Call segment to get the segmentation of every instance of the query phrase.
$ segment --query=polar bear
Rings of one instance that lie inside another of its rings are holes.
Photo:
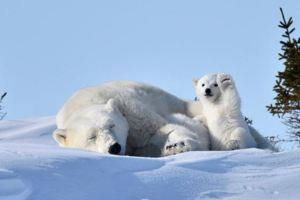
[[[113,81],[97,87],[86,88],[78,91],[65,103],[57,115],[56,119],[57,127],[53,134],[54,139],[63,147],[77,148],[104,153],[125,155],[149,155],[149,148],[159,154],[152,156],[168,155],[189,150],[194,150],[205,149],[205,147],[197,146],[203,144],[200,142],[194,142],[199,136],[200,132],[195,133],[192,129],[180,124],[173,124],[168,121],[167,117],[175,113],[181,113],[185,115],[191,115],[191,113],[198,113],[193,110],[197,105],[193,102],[184,101],[158,88],[146,84],[129,81]],[[204,136],[206,130],[203,128]]]
[[[221,73],[223,74],[212,74],[206,75],[199,79],[194,80],[194,84],[197,96],[199,99],[202,106],[202,118],[207,125],[209,130],[212,150],[229,150],[254,147],[274,149],[270,143],[253,128],[248,126],[243,117],[241,111],[241,103],[239,95],[234,82],[230,75]]]

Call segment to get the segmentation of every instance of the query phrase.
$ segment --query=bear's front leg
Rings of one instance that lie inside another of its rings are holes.
[[[229,74],[218,74],[217,77],[217,82],[220,88],[223,98],[223,104],[222,102],[225,111],[229,114],[233,114],[240,113],[240,108],[241,106],[240,102],[240,98],[234,82],[232,78]]]
[[[201,148],[204,146],[198,138],[197,140],[196,134],[189,130],[184,127],[180,127],[180,128],[175,129],[171,132],[169,134],[166,142],[163,149],[162,150],[162,156],[174,155],[179,153],[188,152],[186,151],[205,150]]]
[[[195,151],[200,149],[196,148],[201,145],[196,141],[192,139],[186,139],[188,138],[176,141],[168,141],[166,144],[164,149],[162,153],[162,156],[174,155],[180,153],[191,151]]]

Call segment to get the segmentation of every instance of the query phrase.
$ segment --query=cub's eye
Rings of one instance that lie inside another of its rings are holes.
[[[215,87],[218,87],[218,84],[214,84]]]
[[[202,84],[202,87],[206,86],[204,85],[206,84]]]
[[[115,124],[111,124],[110,126],[109,124],[109,129],[113,129],[115,126]]]
[[[93,135],[88,139],[89,141],[93,141],[97,139],[97,135],[95,134]]]

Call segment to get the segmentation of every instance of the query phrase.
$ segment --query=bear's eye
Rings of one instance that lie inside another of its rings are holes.
[[[202,87],[206,86],[204,85],[206,84],[202,84]]]
[[[93,141],[97,139],[97,135],[95,134],[94,134],[87,140],[92,141]]]
[[[218,87],[218,84],[214,84],[215,87]]]
[[[109,129],[113,129],[115,126],[115,124],[110,124],[109,127]]]

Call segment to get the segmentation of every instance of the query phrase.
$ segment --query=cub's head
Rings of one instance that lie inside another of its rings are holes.
[[[96,105],[88,107],[73,113],[71,118],[67,122],[64,129],[58,129],[54,131],[53,136],[56,141],[63,147],[84,149],[101,153],[118,154],[124,155],[126,148],[126,142],[128,134],[128,123],[126,119],[121,112],[120,112],[116,103],[112,98],[106,104],[102,105]]]
[[[220,83],[218,80],[218,74],[208,74],[210,75],[206,75],[199,79],[195,79],[193,80],[196,93],[198,98],[203,101],[208,100],[206,101],[214,102],[218,100],[221,95]]]

